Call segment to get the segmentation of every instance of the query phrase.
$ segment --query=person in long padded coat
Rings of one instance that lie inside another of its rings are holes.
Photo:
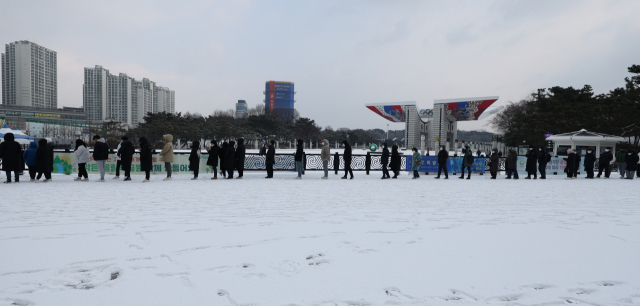
[[[394,172],[394,177],[393,175],[392,179],[397,179],[399,172],[401,164],[401,159],[400,155],[398,151],[398,146],[394,144],[393,146],[392,144],[392,150],[391,154],[390,167],[393,172]]]
[[[447,160],[449,158],[449,154],[445,147],[441,145],[438,154],[438,158],[437,163],[438,161],[438,173],[436,177],[433,178],[438,179],[439,179],[442,172],[443,170],[445,175],[445,179],[448,179]]]
[[[241,137],[238,141],[237,147],[235,150],[235,168],[238,172],[238,176],[237,179],[242,179],[243,177],[243,173],[245,162],[246,153],[246,149],[244,143],[245,140]]]
[[[590,149],[588,149],[584,159],[584,165],[585,171],[587,174],[586,179],[594,179],[594,165],[595,167],[596,156],[594,152]]]
[[[139,140],[140,148],[140,169],[145,172],[145,180],[143,180],[143,184],[144,183],[150,182],[150,172],[153,170],[152,157],[153,148],[145,137],[141,137]]]
[[[35,180],[40,180],[40,179],[44,173],[45,179],[43,182],[47,182],[51,181],[51,171],[52,167],[51,160],[52,151],[48,147],[46,139],[40,139],[38,142],[38,148],[36,152],[36,167],[38,174]]]
[[[508,153],[506,168],[507,168],[507,175],[506,179],[511,179],[512,173],[513,175],[513,179],[519,179],[519,178],[517,170],[517,154],[515,150],[514,149],[510,149]]]
[[[296,150],[294,158],[294,161],[296,166],[297,174],[298,174],[297,179],[301,179],[302,175],[302,164],[304,148],[303,149],[304,141],[301,139],[297,139],[296,146]]]
[[[626,158],[626,179],[628,179],[632,180],[634,177],[635,172],[639,170],[639,166],[638,164],[639,158],[638,154],[634,151],[630,150]]]
[[[345,166],[344,170],[346,174],[341,178],[343,179],[347,179],[347,174],[350,174],[350,179],[354,179],[353,172],[351,167],[352,159],[352,149],[348,141],[346,140],[345,140],[341,143],[345,146],[343,156]]]
[[[78,177],[74,181],[89,181],[88,177],[88,173],[86,168],[86,164],[90,161],[90,152],[85,143],[80,139],[76,139],[76,146],[74,152],[76,156],[76,162],[78,166]]]
[[[207,165],[212,167],[212,170],[214,174],[214,177],[210,178],[213,180],[217,179],[217,173],[218,161],[220,152],[220,148],[218,147],[217,142],[216,140],[211,140],[211,147],[206,149],[209,152],[209,156],[207,160]]]
[[[570,149],[566,151],[568,155],[566,159],[567,164],[566,165],[565,171],[567,174],[567,179],[572,179],[574,176],[576,172],[576,154],[574,150]]]
[[[383,143],[382,147],[383,147],[381,159],[382,169],[383,174],[382,179],[389,179],[390,177],[387,167],[387,166],[389,162],[389,151],[386,143]]]
[[[498,152],[497,148],[494,148],[492,153],[490,156],[490,169],[491,179],[497,179],[497,175],[499,168],[499,161],[500,157],[498,156]]]
[[[538,154],[534,147],[530,144],[528,152],[526,154],[526,169],[528,176],[524,179],[531,179],[532,174],[535,180],[536,178],[537,180],[537,166]]]
[[[235,156],[235,141],[230,141],[227,147],[224,151],[224,161],[223,161],[225,169],[227,172],[227,179],[233,179],[234,172]]]
[[[23,154],[23,159],[25,160],[26,164],[29,168],[30,181],[35,183],[35,177],[37,173],[37,170],[36,165],[37,167],[36,158],[36,154],[38,146],[36,142],[34,141],[29,143],[29,149],[25,150]]]
[[[131,171],[132,158],[135,152],[133,145],[127,136],[123,136],[121,146],[119,150],[118,149],[118,154],[121,158],[121,165],[124,172],[125,179],[122,181],[131,181],[130,173]]]
[[[546,179],[546,166],[551,157],[543,146],[542,145],[539,149],[537,158],[538,164],[538,170],[540,173],[540,179]]]
[[[0,143],[0,158],[2,158],[2,170],[6,172],[7,180],[5,183],[11,183],[11,172],[14,172],[14,178],[15,182],[19,182],[19,173],[21,169],[22,152],[20,144],[14,140],[14,133],[6,133],[4,136],[4,142]]]
[[[269,146],[266,153],[265,164],[266,169],[267,173],[267,179],[273,178],[273,167],[276,163],[275,158],[275,143],[274,139],[269,141]]]
[[[461,175],[460,179],[464,179],[464,175],[465,167],[468,171],[468,175],[467,179],[470,179],[472,164],[473,166],[474,159],[472,155],[472,151],[468,145],[463,150],[464,155],[463,156],[462,164]]]
[[[227,141],[223,142],[222,146],[219,151],[220,166],[220,170],[223,176],[223,178],[226,178],[227,174],[226,168],[225,165],[225,152],[229,145]]]
[[[191,180],[196,180],[198,179],[201,151],[200,146],[200,142],[196,140],[192,142],[192,148],[189,157],[189,169],[194,172],[194,176]]]
[[[614,160],[614,156],[611,152],[611,148],[607,147],[604,152],[601,153],[599,159],[599,172],[597,176],[599,179],[601,176],[604,169],[605,174],[605,178],[609,178],[611,170],[610,166],[612,161]]]

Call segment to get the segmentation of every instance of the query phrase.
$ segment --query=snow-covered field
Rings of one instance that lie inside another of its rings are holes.
[[[52,183],[0,184],[0,305],[635,305],[640,304],[640,182],[618,179],[564,180],[562,176],[549,176],[549,180],[491,180],[486,176],[472,176],[472,180],[434,180],[432,175],[414,181],[404,173],[399,180],[379,180],[380,173],[356,172],[356,179],[346,181],[331,173],[329,180],[320,180],[321,172],[308,171],[303,180],[295,180],[292,172],[275,172],[276,179],[264,180],[265,173],[247,173],[244,180],[192,180],[185,174],[165,183],[160,175],[152,176],[152,183],[141,184],[142,177],[135,175],[132,182],[109,180],[105,183],[73,181],[71,176],[54,176]]]

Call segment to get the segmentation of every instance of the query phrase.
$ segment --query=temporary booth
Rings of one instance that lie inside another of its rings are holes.
[[[586,154],[586,150],[590,149],[598,155],[606,149],[606,147],[612,147],[612,152],[615,152],[615,148],[617,143],[626,141],[625,138],[618,136],[592,132],[583,129],[579,131],[554,135],[547,137],[546,140],[553,142],[553,156],[567,156],[567,150],[570,149],[576,150],[579,154],[584,156]]]

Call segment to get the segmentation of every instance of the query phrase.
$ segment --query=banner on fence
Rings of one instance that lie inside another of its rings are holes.
[[[76,163],[75,153],[54,152],[54,160],[53,173],[73,174],[78,172],[78,165]],[[173,173],[185,173],[189,172],[189,165],[188,154],[174,154],[174,161],[171,165]],[[160,156],[154,155],[152,160],[153,168],[152,174],[162,174],[166,173],[164,163]],[[117,162],[115,154],[109,154],[105,167],[106,173],[111,174],[115,174]],[[205,165],[209,155],[201,155],[199,170],[200,174],[209,173],[213,172],[212,167]],[[139,156],[132,157],[131,174],[145,174],[140,169],[140,160]],[[91,156],[91,161],[87,163],[86,168],[88,173],[99,173],[97,165]]]
[[[437,173],[438,167],[437,156],[422,156],[423,164],[419,168],[418,172],[431,173]],[[447,171],[450,173],[460,173],[462,167],[462,163],[463,157],[451,157],[447,159]],[[473,173],[485,174],[485,166],[486,158],[474,158],[474,162],[471,168]],[[407,171],[411,171],[412,165],[412,156],[406,156]]]
[[[563,158],[556,157],[552,157],[550,162],[546,166],[546,174],[553,174],[555,171],[559,174],[563,173],[567,165],[567,161]],[[525,157],[518,157],[517,166],[517,170],[519,174],[527,174],[526,168],[526,164],[527,158]],[[578,171],[576,172],[585,173],[584,166],[584,158],[581,158]],[[538,164],[536,164],[536,173],[540,174],[538,170]]]

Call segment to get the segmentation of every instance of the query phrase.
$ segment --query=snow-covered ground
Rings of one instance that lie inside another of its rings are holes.
[[[564,180],[562,176],[549,176],[549,180],[491,180],[486,176],[472,176],[472,180],[434,180],[432,174],[413,181],[405,172],[399,180],[380,180],[378,171],[368,176],[358,171],[354,180],[342,180],[332,173],[329,180],[320,180],[321,172],[308,171],[303,180],[295,180],[292,172],[275,172],[276,179],[264,180],[265,173],[247,173],[244,180],[192,180],[185,174],[166,182],[157,174],[149,184],[141,184],[142,177],[134,176],[133,181],[74,182],[72,176],[54,175],[53,183],[0,184],[0,305],[635,305],[640,304],[640,182],[618,179]]]

